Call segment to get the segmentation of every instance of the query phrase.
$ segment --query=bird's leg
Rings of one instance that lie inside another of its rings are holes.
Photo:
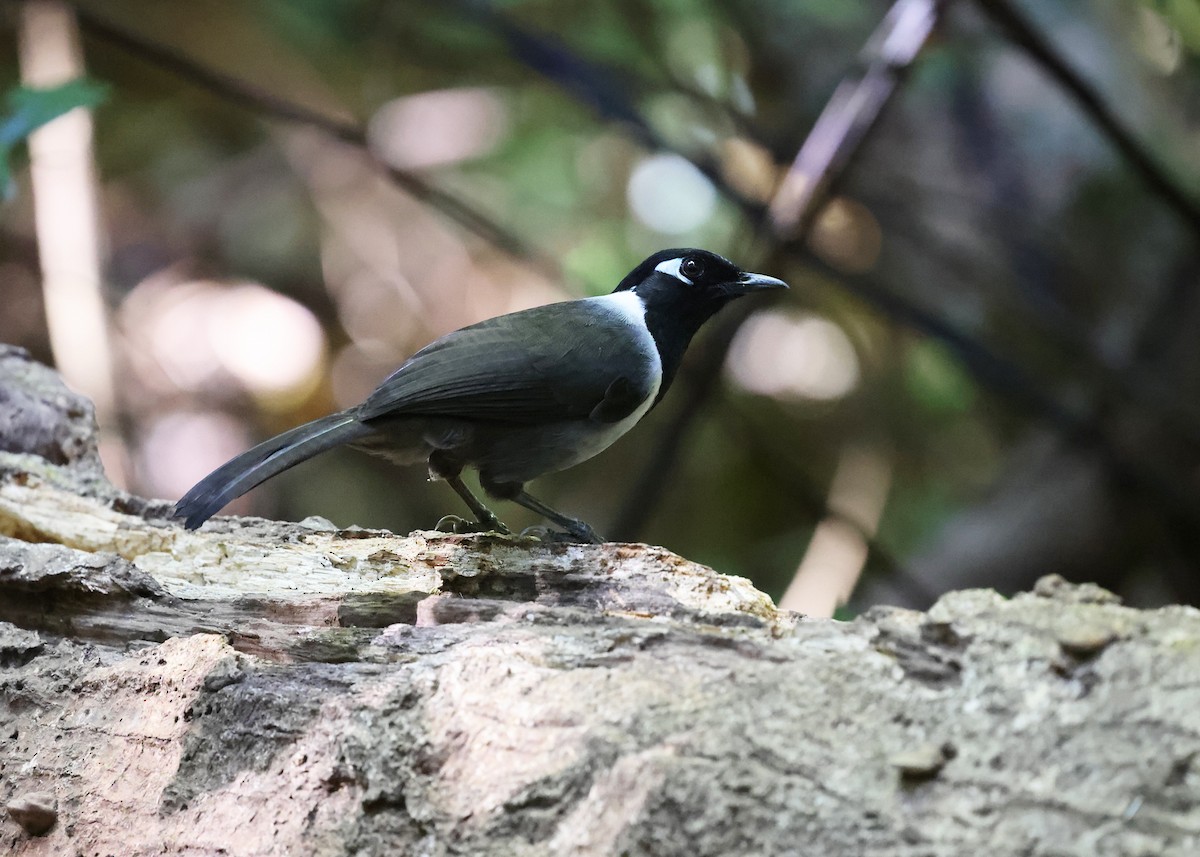
[[[605,541],[585,522],[565,515],[553,509],[526,492],[521,483],[498,483],[481,476],[481,484],[490,495],[513,501],[538,514],[561,527],[573,538],[584,543],[601,544]]]
[[[480,525],[496,532],[507,535],[511,533],[508,527],[470,491],[461,478],[461,467],[456,467],[451,463],[442,459],[435,453],[429,460],[429,468],[432,476],[443,479],[464,501],[476,517]]]
[[[511,534],[509,528],[469,490],[459,475],[442,477],[459,495],[469,507],[481,525],[489,529],[502,534]]]
[[[521,490],[509,499],[541,515],[561,527],[574,538],[582,542],[596,544],[602,544],[605,540],[598,535],[590,525],[578,519],[572,518],[556,511],[525,491]]]

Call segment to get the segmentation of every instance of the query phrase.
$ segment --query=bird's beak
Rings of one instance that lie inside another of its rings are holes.
[[[736,282],[731,284],[731,290],[736,294],[746,294],[762,290],[783,289],[789,289],[788,285],[782,280],[759,273],[743,272]]]

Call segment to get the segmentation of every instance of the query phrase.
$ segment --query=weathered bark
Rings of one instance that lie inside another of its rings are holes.
[[[986,590],[947,594],[927,613],[878,608],[853,622],[814,621],[781,612],[748,584],[641,545],[555,546],[528,539],[369,532],[251,520],[223,520],[190,534],[166,518],[167,505],[121,495],[100,477],[84,404],[65,393],[49,373],[12,351],[0,353],[0,768],[0,850],[17,854],[914,855],[1192,855],[1200,852],[1200,613],[1189,608],[1133,611],[1102,590],[1046,578],[1034,592],[1007,601]]]

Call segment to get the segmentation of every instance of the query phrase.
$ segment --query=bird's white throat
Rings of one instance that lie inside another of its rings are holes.
[[[625,290],[601,296],[592,299],[598,304],[619,315],[629,323],[639,328],[646,329],[645,315],[646,307],[642,298],[634,290]]]
[[[648,362],[648,368],[655,381],[655,396],[662,377],[662,359],[656,342],[646,322],[646,306],[642,298],[633,290],[625,290],[590,299],[620,317],[638,332],[642,354]]]

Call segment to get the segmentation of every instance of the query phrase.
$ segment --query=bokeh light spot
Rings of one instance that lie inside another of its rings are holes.
[[[460,162],[481,156],[492,150],[507,133],[507,114],[502,101],[490,90],[483,88],[460,88],[421,93],[389,101],[376,111],[369,122],[368,137],[371,150],[388,163],[399,168],[425,168]]]
[[[225,413],[209,411],[200,412],[180,411],[167,413],[153,421],[144,435],[140,451],[141,476],[154,496],[178,498],[205,475],[249,446],[250,439],[243,423]]]
[[[309,310],[285,296],[255,284],[244,284],[223,292],[208,318],[207,332],[214,352],[224,367],[252,391],[265,394],[278,394],[303,386],[316,372],[324,353],[324,333],[318,321]]]
[[[832,200],[823,208],[814,225],[809,241],[814,252],[824,261],[841,271],[852,273],[868,272],[876,264],[882,247],[882,233],[879,225],[873,214],[862,204],[844,197],[839,197]]]
[[[726,368],[733,381],[744,389],[755,394],[784,399],[829,401],[844,397],[856,387],[860,378],[859,362],[853,345],[843,330],[833,322],[820,316],[786,311],[766,311],[751,317],[739,330],[732,344]]]
[[[1184,47],[1182,37],[1169,20],[1157,11],[1147,6],[1141,6],[1136,11],[1137,17],[1134,35],[1134,43],[1142,55],[1153,68],[1162,75],[1171,75],[1179,69],[1184,56]]]
[[[152,383],[159,372],[177,388],[194,390],[227,384],[231,378],[269,407],[285,409],[308,396],[320,381],[326,348],[325,333],[314,315],[296,301],[254,282],[231,284],[201,280],[180,282],[173,271],[163,271],[144,280],[128,295],[121,308],[122,327],[135,346],[133,363],[144,379]]]
[[[627,188],[627,197],[634,216],[647,227],[664,234],[675,235],[690,232],[712,217],[716,202],[716,192],[710,181],[688,159],[672,154],[660,154],[645,158],[633,169]]]
[[[779,170],[768,150],[756,142],[740,137],[730,137],[721,144],[722,169],[726,180],[736,189],[747,197],[763,202],[768,202],[779,181]]]

